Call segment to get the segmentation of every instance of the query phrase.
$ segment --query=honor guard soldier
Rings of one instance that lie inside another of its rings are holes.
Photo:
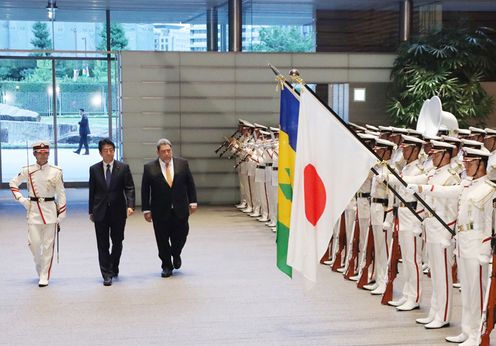
[[[48,285],[54,252],[55,237],[58,230],[58,224],[66,215],[66,198],[61,169],[48,163],[49,145],[48,141],[39,141],[32,145],[34,155],[36,159],[36,163],[22,168],[19,174],[10,181],[9,185],[15,199],[21,203],[27,210],[28,236],[28,244],[33,256],[39,278],[39,287],[44,287]],[[24,181],[27,185],[28,196],[24,197],[18,188]]]
[[[271,139],[271,132],[264,130],[260,130],[259,134],[261,141],[259,145],[259,150],[260,154],[256,172],[255,180],[260,200],[260,215],[257,220],[264,223],[269,221],[269,201],[267,181],[267,173],[266,175],[267,167],[272,167],[272,158],[269,151],[272,146]]]
[[[236,170],[238,174],[239,178],[240,188],[240,204],[236,205],[236,208],[241,209],[245,209],[251,207],[251,196],[249,184],[247,167],[246,162],[239,162],[243,157],[243,150],[244,146],[248,143],[252,136],[252,130],[254,129],[254,125],[242,119],[239,119],[238,127],[241,134],[237,140],[232,152],[236,159]]]
[[[491,256],[490,238],[493,221],[493,200],[496,193],[496,185],[487,178],[486,167],[489,156],[487,152],[467,147],[464,151],[464,164],[466,172],[466,177],[460,185],[453,186],[421,185],[415,189],[419,192],[423,192],[428,195],[444,199],[458,200],[458,211],[456,228],[457,247],[456,252],[461,288],[462,303],[461,334],[454,336],[446,337],[447,342],[460,343],[464,346],[479,345],[476,341],[479,333],[480,321],[483,307],[481,306],[487,285],[489,264]]]
[[[422,213],[422,206],[417,206],[417,202],[411,191],[404,187],[391,173],[386,176],[388,183],[392,185],[404,199],[406,201],[400,203],[398,209],[398,236],[403,262],[402,267],[402,271],[404,283],[402,291],[402,296],[397,300],[389,301],[388,304],[396,307],[400,311],[408,311],[419,308],[420,297],[421,293],[421,240],[420,235],[422,231],[422,226],[420,220],[409,210],[409,206],[418,213]],[[424,171],[423,165],[419,161],[418,157],[422,147],[425,142],[418,138],[406,135],[403,135],[401,148],[403,158],[406,163],[401,172],[402,178],[423,175]]]
[[[268,192],[269,206],[269,222],[265,224],[272,229],[275,230],[277,222],[277,202],[278,180],[277,174],[278,162],[278,144],[279,128],[271,127],[270,128],[272,139],[271,146],[268,150],[269,155],[272,163],[267,163],[266,168],[266,183]]]
[[[375,275],[376,283],[364,286],[365,289],[369,289],[373,295],[381,295],[384,293],[386,286],[387,262],[387,254],[392,233],[384,229],[384,223],[386,219],[390,219],[393,217],[387,214],[392,214],[392,194],[385,185],[374,176],[372,180],[371,189],[371,204],[370,208],[371,218],[371,224],[373,232],[374,243]],[[389,161],[392,153],[395,147],[394,143],[387,140],[377,138],[375,145],[374,150],[383,161]],[[375,167],[379,174],[385,174],[389,171],[384,165],[379,164]]]
[[[351,280],[356,281],[360,278],[366,259],[365,257],[369,233],[370,217],[370,196],[372,179],[374,174],[369,171],[369,175],[356,194],[357,212],[359,227],[359,249],[358,272],[356,276],[351,277]],[[369,134],[364,133],[358,135],[368,147],[373,148],[377,137]]]
[[[431,306],[427,317],[416,319],[417,323],[424,324],[426,329],[435,329],[448,326],[451,317],[452,299],[452,255],[453,250],[450,232],[432,215],[427,212],[423,222],[424,223],[426,246],[431,275],[432,287]],[[454,146],[448,143],[432,140],[430,154],[435,169],[426,174],[413,177],[404,177],[405,181],[411,184],[427,184],[447,186],[460,184],[459,174],[450,167],[451,156]],[[457,207],[457,200],[448,200],[428,195],[425,199],[427,203],[448,226],[453,229],[456,223]]]
[[[254,123],[255,127],[254,134],[255,139],[254,148],[249,160],[250,164],[250,168],[249,175],[252,174],[253,180],[252,179],[250,175],[250,184],[253,181],[252,192],[253,211],[247,215],[257,218],[262,217],[262,205],[264,196],[265,172],[265,164],[263,155],[264,151],[263,145],[264,135],[260,132],[267,128],[265,126],[260,124]]]

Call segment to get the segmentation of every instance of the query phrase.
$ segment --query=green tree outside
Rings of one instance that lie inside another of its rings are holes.
[[[33,45],[34,49],[44,50],[48,50],[52,49],[52,42],[50,38],[50,32],[49,34],[47,23],[37,22],[32,25],[32,30],[34,37],[30,42]],[[49,55],[48,53],[45,55]]]
[[[259,32],[260,43],[253,45],[251,51],[262,52],[314,52],[314,41],[313,37],[307,36],[302,34],[298,27],[294,26],[273,26],[271,27],[262,28]]]
[[[116,51],[124,50],[128,46],[128,41],[125,35],[125,31],[120,23],[112,22],[110,26],[110,34],[111,38],[110,40],[111,50]],[[96,49],[107,51],[107,39],[106,26],[103,26],[99,33],[100,39]]]

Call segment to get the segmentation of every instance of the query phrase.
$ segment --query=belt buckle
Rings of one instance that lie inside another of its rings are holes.
[[[39,197],[38,200],[40,202],[44,202],[45,200],[45,198],[43,197]]]

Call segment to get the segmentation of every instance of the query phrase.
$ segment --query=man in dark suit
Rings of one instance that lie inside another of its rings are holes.
[[[120,259],[122,251],[122,243],[124,239],[124,230],[127,216],[132,215],[135,207],[135,189],[133,179],[128,165],[114,159],[115,145],[110,139],[104,139],[99,142],[99,151],[103,160],[90,167],[89,190],[89,209],[90,219],[94,222],[95,226],[100,268],[104,281],[104,286],[111,286],[113,277],[118,277]],[[112,241],[112,248],[109,253],[110,242],[109,237]]]
[[[144,165],[142,184],[142,208],[145,220],[153,223],[159,256],[162,262],[162,277],[171,277],[173,268],[180,269],[182,262],[180,255],[185,244],[189,229],[188,219],[190,214],[196,211],[197,207],[196,191],[194,181],[187,160],[177,157],[173,157],[172,144],[168,139],[160,139],[157,144],[157,159]]]
[[[84,109],[81,108],[80,111],[81,118],[79,122],[78,121],[79,127],[79,131],[80,137],[79,146],[77,150],[73,152],[79,154],[80,154],[83,144],[85,148],[85,153],[82,155],[89,155],[88,136],[90,133],[89,122],[87,113],[85,113]]]

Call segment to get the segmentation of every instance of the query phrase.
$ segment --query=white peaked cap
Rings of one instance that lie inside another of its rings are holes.
[[[403,143],[410,144],[417,144],[422,145],[426,143],[425,141],[419,138],[412,136],[402,134],[403,142]]]

